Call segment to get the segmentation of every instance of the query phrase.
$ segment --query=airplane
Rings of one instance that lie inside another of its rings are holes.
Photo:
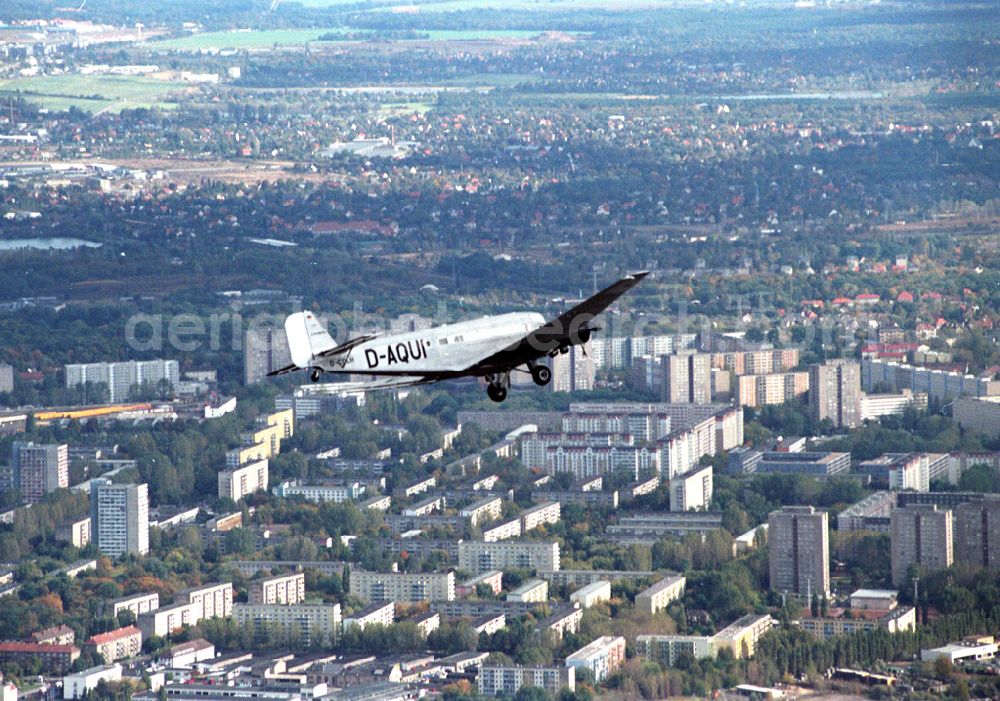
[[[515,312],[439,326],[424,330],[386,336],[361,335],[338,345],[311,311],[296,312],[286,318],[284,325],[293,364],[268,373],[272,377],[300,370],[309,370],[311,380],[316,383],[324,373],[375,376],[375,381],[357,383],[351,388],[376,389],[421,385],[462,377],[480,377],[486,380],[488,398],[500,403],[507,397],[511,373],[526,365],[535,385],[546,386],[551,380],[551,369],[538,361],[568,351],[571,346],[585,344],[598,327],[592,325],[594,318],[648,275],[648,271],[639,271],[626,276],[550,321],[536,312]]]

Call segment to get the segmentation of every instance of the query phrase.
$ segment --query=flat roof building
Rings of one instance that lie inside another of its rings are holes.
[[[477,676],[479,695],[513,697],[522,687],[537,687],[545,690],[555,697],[563,687],[575,691],[575,667],[531,667],[490,665],[481,667]]]
[[[891,516],[891,562],[892,582],[896,587],[906,583],[907,572],[911,566],[916,566],[921,572],[926,573],[949,567],[953,561],[953,520],[951,510],[939,510],[937,505],[908,505],[894,511]]]
[[[771,513],[768,520],[770,576],[770,589],[775,592],[794,594],[809,600],[812,595],[825,596],[830,592],[828,516],[826,512],[817,511],[813,506],[786,506]]]
[[[620,636],[602,636],[568,656],[566,660],[566,666],[589,670],[595,682],[600,683],[619,669],[625,658],[625,639]]]
[[[637,594],[635,598],[635,608],[654,616],[658,611],[665,609],[670,603],[683,597],[686,585],[686,579],[682,576],[669,576],[660,580],[655,584]]]
[[[610,582],[602,580],[591,583],[574,592],[570,596],[570,601],[579,604],[582,609],[589,608],[599,603],[610,601],[611,595],[611,587]]]

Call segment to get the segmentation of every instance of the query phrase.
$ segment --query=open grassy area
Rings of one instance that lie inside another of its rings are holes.
[[[124,109],[148,107],[172,108],[176,105],[168,99],[169,94],[177,91],[177,84],[141,77],[100,75],[96,76],[64,75],[0,80],[0,93],[17,92],[27,99],[53,111],[64,111],[72,107],[93,113],[104,111],[117,113]]]
[[[434,103],[423,101],[410,101],[408,102],[391,102],[383,103],[379,108],[379,116],[385,117],[415,114],[423,114],[433,109]]]
[[[242,30],[218,32],[210,32],[149,43],[148,47],[154,50],[178,50],[193,51],[215,49],[265,49],[276,45],[281,46],[301,45],[317,40],[320,36],[332,32],[343,32],[345,28],[318,28],[316,29],[299,29],[246,31]]]
[[[150,49],[168,51],[174,50],[189,51],[234,49],[241,50],[259,50],[279,46],[297,46],[312,42],[327,34],[345,34],[356,32],[378,36],[377,32],[344,27],[334,28],[276,30],[211,32],[184,37],[152,42],[147,45]],[[541,32],[534,30],[499,30],[419,30],[421,34],[435,41],[466,41],[500,39],[528,39],[538,36]]]
[[[473,75],[463,76],[442,81],[442,85],[474,87],[484,86],[495,87],[510,87],[522,84],[538,82],[544,77],[540,74],[532,73],[512,73],[508,74],[494,73],[478,73]]]

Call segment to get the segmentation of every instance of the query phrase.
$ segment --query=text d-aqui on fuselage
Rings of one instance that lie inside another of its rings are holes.
[[[415,340],[386,345],[382,351],[370,348],[365,350],[365,359],[369,369],[374,369],[383,363],[387,365],[404,364],[417,360],[427,358],[427,349],[432,345],[430,340]]]

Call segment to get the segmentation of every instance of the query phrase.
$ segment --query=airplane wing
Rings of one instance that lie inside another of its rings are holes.
[[[267,376],[272,377],[286,374],[302,369],[294,363],[284,367],[267,373]]]
[[[591,323],[595,317],[648,275],[649,271],[640,271],[626,276],[567,311],[533,331],[519,341],[471,366],[466,372],[470,374],[479,374],[513,368],[532,360],[536,360],[565,345],[584,343],[595,328]]]
[[[369,381],[349,382],[339,382],[334,385],[338,390],[353,391],[359,390],[365,392],[379,390],[431,384],[446,378],[431,376],[409,376],[401,375]]]

